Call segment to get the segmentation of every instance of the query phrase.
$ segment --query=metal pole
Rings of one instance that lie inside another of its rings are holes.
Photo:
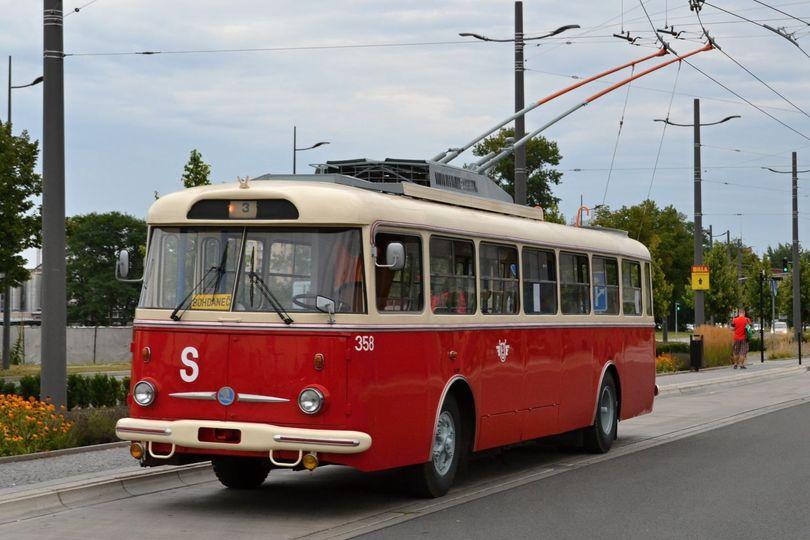
[[[699,99],[694,99],[694,265],[703,265],[703,240],[702,217],[701,184],[700,121],[700,106]],[[695,320],[694,324],[696,328],[704,323],[704,291],[698,289],[695,293]]]
[[[3,346],[2,355],[2,369],[7,370],[10,366],[10,303],[11,287],[6,285],[4,289],[3,310],[3,329],[2,342]],[[12,135],[11,115],[12,103],[12,58],[9,54],[8,62],[7,113],[7,123],[9,135]]]
[[[765,271],[761,269],[760,274],[760,280],[759,284],[760,288],[760,338],[761,341],[760,346],[760,357],[761,363],[764,363],[764,352],[765,348],[764,337],[764,293]]]
[[[57,406],[66,405],[66,310],[65,217],[64,121],[63,8],[62,0],[44,0],[43,68],[44,72],[42,169],[43,173],[42,218],[43,252],[42,274],[41,383],[41,398],[49,400]]]
[[[711,249],[713,246],[713,225],[709,225],[709,232],[708,236],[709,240],[709,248]]]
[[[798,360],[800,366],[802,361],[801,355],[802,329],[800,298],[800,269],[799,248],[798,202],[797,197],[798,193],[797,152],[792,152],[792,220],[793,238],[792,242],[793,272],[792,278],[793,286],[793,316],[795,336],[798,344]]]
[[[297,140],[296,142],[297,134],[297,128],[298,127],[294,126],[293,150],[293,173],[295,176],[296,172],[296,150]]]
[[[524,107],[524,44],[523,21],[523,5],[522,1],[515,1],[515,111],[521,111]],[[521,205],[527,205],[527,182],[526,159],[526,149],[524,145],[515,149],[514,176],[514,185],[515,203]],[[525,116],[521,115],[515,119],[515,141],[520,140],[525,134]]]
[[[675,304],[675,330],[674,330],[677,335],[678,332],[678,310],[679,304],[677,301]]]

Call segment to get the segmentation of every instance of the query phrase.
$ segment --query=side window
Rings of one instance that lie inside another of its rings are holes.
[[[594,312],[598,315],[615,315],[619,314],[619,285],[618,264],[617,259],[594,256],[592,258],[593,294]]]
[[[641,271],[639,263],[634,261],[622,260],[622,289],[623,309],[624,315],[642,315],[642,298]]]
[[[651,263],[644,263],[644,281],[646,301],[646,315],[651,316],[653,315],[653,298],[652,294],[651,273]]]
[[[484,314],[514,314],[519,312],[519,285],[518,254],[517,247],[496,245],[480,243],[479,263],[481,275],[481,309]]]
[[[178,237],[174,234],[167,234],[162,237],[161,248],[162,271],[161,282],[161,306],[172,306],[178,303],[178,261],[179,257],[178,250]]]
[[[470,241],[449,239],[438,237],[431,237],[430,244],[431,308],[434,313],[441,314],[471,314],[476,312],[476,294],[474,244]]]
[[[404,246],[406,255],[405,266],[402,270],[394,272],[389,269],[376,267],[375,272],[376,296],[377,311],[382,312],[420,312],[423,308],[423,280],[421,239],[417,237],[392,234],[377,234],[375,242],[379,253],[384,254],[388,245],[393,242],[400,242]]]
[[[523,290],[524,312],[528,314],[557,314],[557,278],[555,252],[528,248],[523,248]]]
[[[590,275],[588,259],[588,255],[560,252],[560,286],[561,306],[563,314],[590,314]]]

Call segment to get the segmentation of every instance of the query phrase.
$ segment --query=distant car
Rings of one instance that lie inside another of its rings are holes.
[[[782,321],[775,321],[773,325],[772,333],[787,334],[788,332],[788,326],[786,322]]]
[[[686,323],[685,328],[686,326],[686,330],[691,332],[694,331],[694,324],[690,323]]]

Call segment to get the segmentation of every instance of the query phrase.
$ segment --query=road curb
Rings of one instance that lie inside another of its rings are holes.
[[[0,465],[4,464],[42,459],[62,456],[90,452],[99,451],[117,448],[123,448],[129,446],[130,441],[121,441],[117,442],[75,447],[57,450],[19,455],[11,456],[6,456],[0,457]]]
[[[808,366],[792,366],[784,368],[778,368],[747,374],[743,374],[739,372],[727,377],[719,378],[714,378],[702,381],[694,381],[685,383],[665,385],[659,385],[659,397],[670,395],[684,394],[702,391],[708,388],[723,388],[748,384],[776,378],[784,377],[808,371]]]
[[[200,484],[215,480],[209,462],[182,466],[177,466],[163,470],[148,469],[137,471],[101,475],[90,480],[74,480],[60,485],[21,490],[0,495],[0,525],[71,509],[142,495]]]

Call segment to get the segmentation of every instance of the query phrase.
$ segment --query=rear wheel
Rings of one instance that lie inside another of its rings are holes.
[[[411,471],[411,478],[414,490],[417,495],[428,498],[440,497],[447,493],[455,478],[464,449],[461,415],[455,397],[450,394],[445,400],[439,415],[431,447],[430,460],[426,463],[415,466]]]
[[[220,456],[212,459],[213,470],[218,479],[224,486],[234,489],[253,489],[259,487],[265,480],[270,470],[271,466],[269,459],[253,458],[243,458],[228,456]]]
[[[585,429],[583,435],[584,446],[587,451],[593,453],[604,453],[608,452],[617,433],[618,415],[618,402],[615,382],[612,373],[606,373],[599,389],[596,414],[593,425]]]

